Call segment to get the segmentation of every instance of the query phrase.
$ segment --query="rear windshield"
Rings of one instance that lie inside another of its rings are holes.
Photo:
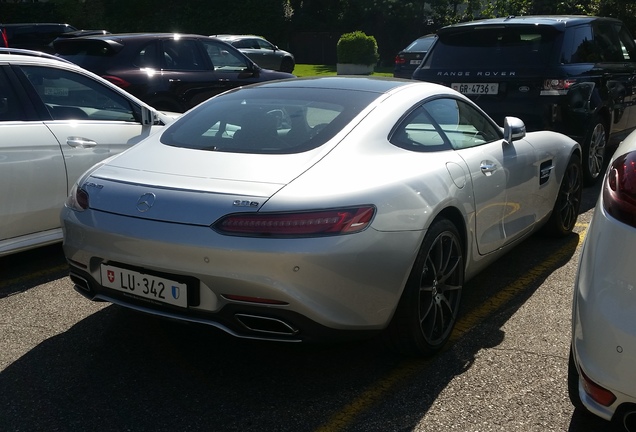
[[[81,66],[86,69],[93,70],[100,66],[110,61],[109,59],[115,56],[116,52],[108,46],[106,42],[93,40],[64,40],[53,43],[58,56],[70,61]]]
[[[408,47],[404,49],[404,51],[411,52],[424,52],[428,51],[428,50],[435,39],[434,35],[433,37],[426,37],[420,38],[411,43]]]
[[[514,26],[508,27],[498,26],[496,27],[468,28],[463,31],[441,34],[438,42],[427,58],[425,66],[439,68],[474,67],[521,66],[535,66],[539,64],[544,65],[550,62],[556,38],[558,31],[548,26]]]
[[[186,148],[226,152],[288,154],[311,150],[323,144],[334,136],[369,104],[378,97],[378,93],[348,90],[339,90],[320,88],[262,88],[246,88],[221,95],[201,105],[188,114],[179,119],[162,134],[161,142],[168,145]]]

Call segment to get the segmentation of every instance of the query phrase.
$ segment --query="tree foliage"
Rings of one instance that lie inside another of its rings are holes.
[[[217,0],[165,0],[158,2],[151,0],[53,0],[37,3],[0,0],[0,14],[5,22],[46,21],[67,22],[79,28],[107,29],[112,32],[164,31],[202,34],[245,33],[259,34],[286,48],[300,34],[314,33],[336,41],[342,34],[359,30],[376,38],[381,59],[387,63],[392,62],[395,53],[419,36],[433,32],[444,25],[486,17],[537,14],[584,14],[615,17],[623,20],[636,35],[636,0],[242,0],[232,2]]]

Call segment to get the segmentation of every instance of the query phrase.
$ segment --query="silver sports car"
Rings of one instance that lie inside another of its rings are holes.
[[[582,188],[580,146],[568,137],[549,131],[526,133],[523,121],[509,116],[501,129],[470,100],[449,88],[429,83],[365,77],[325,77],[271,82],[226,92],[194,108],[160,133],[92,168],[75,184],[62,213],[65,251],[76,290],[92,300],[104,300],[148,313],[212,325],[238,337],[285,341],[364,336],[384,332],[399,351],[411,354],[430,354],[443,346],[454,327],[464,282],[537,229],[560,237],[571,232],[577,218]]]

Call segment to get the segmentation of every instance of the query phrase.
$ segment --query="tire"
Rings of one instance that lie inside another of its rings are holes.
[[[294,69],[295,65],[295,63],[292,59],[288,58],[284,58],[281,63],[280,70],[280,71],[288,73],[292,73]]]
[[[572,232],[578,216],[582,197],[583,185],[583,178],[581,162],[575,154],[569,161],[563,176],[561,183],[550,218],[544,227],[543,231],[547,234],[556,237],[562,237]]]
[[[459,234],[454,224],[444,218],[432,223],[425,237],[408,279],[393,319],[386,333],[392,347],[402,354],[418,356],[430,355],[440,350],[449,339],[456,321],[464,280],[464,262],[463,251]]]
[[[602,172],[605,160],[605,153],[607,145],[607,132],[603,121],[599,116],[595,116],[592,122],[593,126],[588,133],[583,144],[583,173],[584,185],[589,186],[594,185]]]

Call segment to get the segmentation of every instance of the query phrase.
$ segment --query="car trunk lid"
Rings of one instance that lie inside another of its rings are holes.
[[[151,143],[143,143],[131,149],[95,171],[81,185],[89,193],[91,209],[135,217],[187,224],[209,225],[225,214],[240,211],[258,211],[270,197],[318,161],[325,153],[319,149],[303,153],[280,155],[242,154],[186,149]]]

